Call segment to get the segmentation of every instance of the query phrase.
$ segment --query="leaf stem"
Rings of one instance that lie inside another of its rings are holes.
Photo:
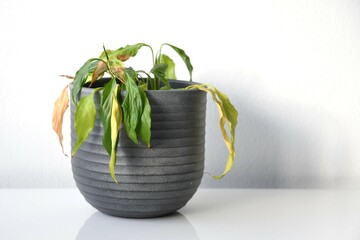
[[[147,79],[148,81],[152,79],[150,75],[146,72],[142,70],[138,70],[137,73],[142,73],[146,75],[147,77]]]
[[[154,52],[151,46],[149,46],[150,49],[152,54],[152,58],[153,66],[155,65],[155,61]]]
[[[103,45],[103,49],[105,53],[107,59],[109,62],[109,57],[104,44]]]

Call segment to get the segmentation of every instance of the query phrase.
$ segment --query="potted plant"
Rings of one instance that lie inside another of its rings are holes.
[[[219,110],[220,118],[220,126],[229,154],[224,172],[213,178],[221,179],[231,168],[235,157],[234,140],[238,113],[225,94],[210,85],[191,82],[193,67],[187,54],[181,49],[170,44],[163,44],[155,56],[152,47],[143,43],[139,43],[114,50],[108,50],[103,47],[103,51],[99,57],[90,59],[77,71],[74,77],[66,76],[74,80],[70,85],[70,98],[67,85],[55,102],[53,117],[53,128],[58,135],[61,146],[63,138],[62,131],[63,115],[70,104],[71,111],[71,128],[72,164],[73,176],[80,191],[90,204],[103,213],[116,216],[140,218],[162,216],[173,212],[184,206],[197,190],[203,176],[204,162],[205,128],[206,93],[210,93]],[[150,71],[136,70],[125,65],[126,60],[137,55],[138,51],[147,46],[152,52],[152,67]],[[189,72],[190,81],[170,80],[176,78],[174,61],[162,52],[164,47],[174,50],[184,62]]]

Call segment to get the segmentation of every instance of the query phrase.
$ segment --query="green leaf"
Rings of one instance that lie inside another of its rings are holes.
[[[141,115],[143,107],[141,96],[140,89],[135,82],[128,73],[125,73],[125,77],[126,93],[124,100],[122,104],[123,114],[123,120],[126,131],[128,136],[133,142],[138,143],[136,129],[141,119]]]
[[[178,53],[178,54],[183,60],[188,70],[190,77],[190,81],[192,81],[192,75],[193,67],[190,60],[189,56],[185,53],[185,51],[177,47],[167,43],[166,43],[162,45],[165,45],[170,46],[174,51]]]
[[[118,101],[119,89],[119,85],[116,85],[116,86],[113,91],[112,98],[112,106],[110,124],[111,122],[111,152],[109,164],[109,168],[110,174],[113,180],[117,183],[119,183],[118,182],[115,175],[116,159],[116,153],[119,136],[119,132],[121,127],[122,119],[122,111]]]
[[[159,79],[163,83],[165,87],[171,89],[170,85],[168,81],[165,77],[165,73],[168,66],[165,64],[157,63],[159,64],[155,64],[153,68],[152,68],[150,72],[153,74],[154,74],[155,78]],[[152,86],[155,90],[160,88],[160,86]]]
[[[142,83],[138,85],[139,87],[140,88],[145,91],[148,90],[148,85],[145,81],[144,83]]]
[[[101,102],[101,106],[99,110],[100,116],[102,122],[103,128],[103,137],[102,142],[110,157],[112,149],[111,132],[111,118],[113,99],[114,90],[116,86],[116,80],[117,79],[113,78],[105,85],[102,95]]]
[[[165,78],[168,79],[177,79],[175,72],[175,64],[173,60],[168,56],[164,54],[161,54],[159,58],[160,59],[160,63],[168,65],[167,66],[165,73]]]
[[[75,105],[77,104],[78,100],[78,96],[83,86],[88,80],[88,78],[92,79],[92,76],[90,75],[95,69],[98,63],[98,59],[89,59],[89,60],[85,62],[83,66],[77,71],[75,76],[74,79],[74,84],[71,93],[72,100]]]
[[[154,74],[154,76],[159,78],[163,78],[165,77],[165,73],[167,68],[167,66],[168,65],[159,63],[154,65],[150,72]]]
[[[134,79],[132,80],[137,80],[138,76],[138,72],[133,69],[134,68],[128,67],[130,68],[125,68],[124,71],[126,73],[130,76],[130,78]]]
[[[229,154],[225,168],[222,174],[218,176],[214,176],[214,178],[219,179],[225,176],[228,171],[232,168],[235,156],[236,155],[234,146],[235,136],[235,131],[237,123],[237,119],[238,113],[235,108],[226,95],[214,87],[209,85],[203,84],[192,85],[187,87],[186,89],[198,89],[204,91],[209,92],[212,96],[213,101],[217,104],[219,112],[220,118],[219,124],[224,140],[229,152]],[[225,126],[226,122],[228,127],[230,134],[226,131]]]
[[[140,121],[138,126],[136,129],[137,134],[140,139],[150,148],[151,130],[151,107],[148,99],[145,92],[139,87],[141,99],[143,107]]]
[[[91,94],[84,97],[80,100],[76,108],[75,115],[75,121],[74,125],[77,135],[77,139],[73,149],[72,154],[73,156],[77,151],[78,149],[83,143],[87,138],[89,134],[92,130],[94,128],[96,116],[96,109],[94,101],[94,94],[98,89],[94,90]]]
[[[136,85],[135,81],[126,71],[125,75],[126,83],[126,94],[124,100],[122,104],[123,114],[123,120],[125,128],[127,132],[128,136],[133,142],[138,143],[138,138],[144,142],[150,148],[151,128],[151,107],[148,99],[145,92],[141,87]]]

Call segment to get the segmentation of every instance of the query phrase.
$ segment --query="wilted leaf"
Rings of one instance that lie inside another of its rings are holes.
[[[115,78],[112,78],[105,86],[103,91],[102,94],[101,102],[101,106],[99,110],[102,123],[103,127],[103,137],[102,141],[103,145],[110,156],[111,156],[112,147],[111,136],[111,119],[112,107],[114,90],[116,86],[116,82]]]
[[[132,45],[128,45],[115,51],[114,53],[116,54],[117,59],[122,60],[120,61],[125,61],[129,59],[131,57],[135,57],[138,52],[138,50],[144,46],[146,46],[151,48],[150,46],[144,43],[139,43]]]
[[[62,131],[63,119],[64,114],[69,105],[68,86],[70,85],[67,85],[62,91],[60,95],[55,102],[53,110],[52,121],[52,126],[53,130],[58,134],[60,144],[62,148],[62,152],[65,154],[64,152],[64,148],[62,143],[63,141],[63,135]]]
[[[178,54],[183,60],[188,70],[190,77],[190,81],[192,81],[192,75],[193,67],[191,63],[190,59],[186,53],[185,52],[185,51],[177,47],[170,44],[164,43],[166,44],[162,44],[165,45],[170,46],[173,50],[177,52]]]
[[[75,76],[74,81],[73,90],[72,88],[71,94],[72,100],[75,105],[77,104],[78,99],[77,99],[80,92],[84,84],[87,82],[89,75],[90,74],[94,71],[96,66],[99,61],[98,59],[89,59],[89,60],[85,62],[83,66],[78,70]],[[91,81],[91,76],[90,79]]]
[[[132,45],[128,45],[124,47],[122,47],[116,50],[112,50],[108,49],[105,51],[107,52],[103,51],[99,58],[104,60],[108,60],[106,56],[106,53],[109,59],[110,60],[117,59],[123,62],[127,60],[131,57],[134,57],[143,46],[147,46],[148,47],[152,50],[151,46],[148,45],[144,43],[139,43]]]
[[[138,143],[136,130],[140,120],[143,107],[140,93],[140,89],[128,73],[125,73],[126,94],[124,100],[122,104],[123,114],[123,120],[126,131],[128,136],[133,142]]]
[[[136,130],[137,132],[138,137],[150,148],[151,130],[151,107],[148,99],[145,92],[139,87],[143,109],[142,108],[141,118]]]
[[[118,182],[115,175],[116,157],[116,152],[119,135],[120,127],[121,129],[122,117],[122,111],[117,98],[119,93],[118,88],[119,90],[119,85],[116,85],[113,92],[112,100],[111,121],[111,152],[109,166],[110,175],[115,182],[118,183]]]
[[[95,69],[92,75],[92,78],[91,83],[95,82],[95,81],[107,71],[107,66],[105,62],[103,61],[99,61],[97,64]]]
[[[67,75],[58,75],[61,77],[67,78],[72,80],[73,78],[74,80],[74,77]]]
[[[167,66],[165,73],[165,78],[168,79],[177,79],[175,72],[175,64],[173,60],[168,56],[164,54],[161,54],[159,58],[160,59],[160,63],[168,65]]]
[[[116,76],[119,80],[124,80],[124,71],[125,67],[123,62],[117,59],[110,59],[109,62],[110,70],[112,74]]]
[[[186,89],[198,89],[204,91],[209,92],[212,96],[213,101],[217,104],[219,112],[220,118],[219,124],[225,142],[229,152],[229,155],[227,161],[226,166],[222,174],[218,176],[214,176],[214,178],[219,179],[221,178],[232,168],[235,156],[234,142],[235,140],[235,131],[237,123],[237,119],[238,113],[226,95],[218,90],[214,87],[209,85],[203,84],[192,85],[187,87]],[[226,122],[230,133],[229,135],[225,128]]]
[[[144,91],[141,87],[137,86],[134,81],[128,73],[125,73],[126,85],[126,94],[122,105],[123,113],[123,120],[126,131],[128,136],[133,142],[138,143],[138,138],[142,140],[150,148],[151,128],[151,107],[148,99]]]
[[[77,135],[77,139],[73,149],[72,154],[73,156],[77,151],[78,149],[87,138],[90,132],[91,132],[95,125],[96,113],[96,109],[94,101],[94,93],[99,89],[95,89],[91,94],[81,98],[76,108],[75,115],[75,121],[74,125]]]
[[[128,55],[118,55],[117,57],[119,60],[124,62],[125,61],[127,60],[132,56]]]

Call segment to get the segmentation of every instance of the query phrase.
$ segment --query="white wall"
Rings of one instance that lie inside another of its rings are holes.
[[[66,82],[59,74],[73,74],[87,58],[98,56],[104,42],[108,48],[116,48],[123,45],[144,42],[157,46],[164,42],[172,43],[185,49],[192,59],[194,67],[194,81],[214,84],[228,95],[239,111],[239,121],[236,146],[237,157],[234,169],[220,182],[205,175],[202,187],[334,187],[355,188],[360,186],[360,4],[357,0],[279,1],[190,1],[149,1],[145,0],[117,1],[50,1],[0,0],[0,165],[0,187],[65,187],[74,186],[69,159],[62,155],[55,135],[51,129],[51,118],[53,102]],[[220,174],[225,163],[226,150],[219,133],[216,108],[208,102],[206,171]],[[187,78],[185,67],[180,68],[179,78]],[[145,59],[148,52],[144,51],[140,53]]]

